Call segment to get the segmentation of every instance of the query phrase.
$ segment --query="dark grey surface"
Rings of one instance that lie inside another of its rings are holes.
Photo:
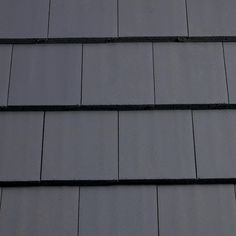
[[[23,236],[27,236],[31,235],[38,236],[50,236],[54,235],[61,236],[77,236],[78,218],[78,188],[70,187],[43,187],[41,188],[7,188],[3,190],[2,206],[0,214],[0,235]]]
[[[43,112],[30,112],[26,113],[18,112],[17,113],[11,112],[6,113],[1,113],[0,116],[0,181],[22,181],[39,180],[40,176],[41,149],[42,145],[43,116]]]
[[[195,178],[194,154],[192,128],[191,115],[191,111],[132,111],[128,112],[120,112],[120,131],[119,135],[120,139],[119,144],[120,148],[119,157],[120,162],[119,169],[120,170],[119,177],[123,179],[169,179],[174,178],[178,179],[191,178]]]
[[[0,0],[0,38],[43,38],[47,37],[48,20],[49,4],[49,0]]]
[[[189,104],[222,103],[227,103],[227,92],[223,56],[223,51],[221,43],[161,43],[159,44],[154,44],[154,60],[156,87],[156,102],[159,104]]]
[[[46,113],[44,146],[43,165],[43,179],[72,180],[76,179],[89,180],[109,180],[118,178],[118,132],[117,112],[102,112],[58,112]]]
[[[156,186],[127,186],[111,187],[107,186],[106,187],[81,188],[80,197],[80,207],[79,230],[79,235],[82,236],[94,235],[99,236],[108,236],[112,235],[117,236],[129,236],[133,235],[138,236],[142,236],[146,235],[153,236],[158,236],[157,227],[157,213],[156,190]]]
[[[81,45],[69,44],[71,45],[56,44],[58,45],[17,45],[14,47],[12,67],[10,88],[9,103],[11,105],[75,105],[80,103],[81,77],[81,59],[82,49]]]
[[[117,36],[117,0],[102,0],[98,1],[90,0],[52,0],[51,5],[50,19],[49,32],[49,37],[55,37],[53,38],[64,37],[113,37]]]
[[[158,187],[159,211],[160,235],[165,236],[196,236],[209,235],[207,236],[220,235],[231,236],[236,234],[236,228],[235,224],[236,220],[236,214],[234,189],[234,185],[204,185],[200,186],[197,185],[193,186],[162,186]]]
[[[226,65],[227,77],[228,86],[229,94],[229,99],[230,103],[236,103],[236,43],[224,43],[225,61]]]
[[[187,24],[186,15],[185,0],[147,0],[119,0],[119,28],[120,36],[187,36]]]
[[[114,44],[99,44],[85,45],[84,48],[83,75],[83,104],[127,104],[153,104],[154,100],[153,70],[152,61],[152,48],[151,43],[124,43],[122,44],[116,43]]]
[[[225,110],[219,111],[194,111],[194,124],[195,132],[196,152],[198,171],[198,177],[203,178],[227,178],[236,177],[236,110]]]
[[[0,48],[0,106],[6,106],[7,104],[8,88],[9,82],[10,68],[11,56],[11,52],[12,46],[10,45],[1,45]]]
[[[236,36],[236,28],[235,24],[236,18],[236,4],[235,0],[226,0],[228,1],[220,0],[187,0],[188,11],[188,15],[189,31],[190,36]]]

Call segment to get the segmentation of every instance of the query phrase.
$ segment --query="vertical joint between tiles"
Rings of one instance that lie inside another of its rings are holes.
[[[191,110],[191,118],[192,128],[193,144],[194,153],[194,157],[195,171],[196,177],[198,180],[198,173],[197,160],[196,149],[195,136],[194,125],[193,110]]]
[[[119,30],[120,32],[119,27],[119,0],[117,0],[117,36],[118,38],[120,33]]]
[[[77,236],[79,236],[80,226],[79,221],[80,223],[80,186],[78,189],[78,208],[77,223]]]
[[[46,112],[44,112],[43,116],[43,120],[42,135],[42,141],[41,152],[41,156],[40,171],[40,182],[42,179],[42,175],[43,161],[43,157],[44,143],[44,138],[45,134],[44,136],[45,130],[45,116]]]
[[[154,89],[153,87],[154,95],[154,104],[156,104],[156,88],[155,73],[155,64],[154,49],[154,44],[152,41],[152,60],[153,74],[153,83]]]
[[[189,20],[188,17],[189,19],[188,14],[188,7],[187,0],[185,0],[185,4],[186,18],[187,30],[187,34],[189,37]]]
[[[12,45],[11,50],[10,60],[9,75],[8,84],[7,99],[7,106],[9,103],[9,98],[10,92],[11,78],[12,67],[13,57],[13,53],[14,45]]]
[[[3,189],[1,187],[0,196],[0,211],[2,206],[2,201]]]
[[[117,113],[117,123],[118,133],[117,131],[118,137],[118,141],[117,139],[118,144],[117,148],[118,154],[118,165],[117,166],[118,170],[118,174],[117,172],[118,176],[118,181],[120,176],[119,175],[119,171],[120,159],[119,161],[120,157],[119,159],[120,154],[120,150],[119,152],[120,146],[120,139],[119,141],[120,137],[120,114],[118,110]]]
[[[159,198],[158,194],[159,196],[158,190],[158,186],[156,186],[156,194],[157,208],[157,228],[158,236],[160,236],[160,220],[159,217],[160,219],[159,208]]]
[[[82,105],[83,99],[82,101],[83,97],[83,59],[84,55],[83,57],[84,51],[84,46],[82,43],[81,48],[82,46],[81,51],[81,76],[80,74],[81,78],[81,86],[80,90],[81,88],[80,93],[80,105]]]
[[[224,44],[222,41],[222,47],[223,55],[224,69],[225,74],[226,84],[227,95],[228,103],[230,103],[229,89],[228,85],[228,81],[227,68],[225,55]]]
[[[47,27],[47,39],[49,36],[49,31],[50,25],[50,21],[51,7],[51,0],[49,0],[49,4],[48,13],[48,20],[47,24],[48,22]]]

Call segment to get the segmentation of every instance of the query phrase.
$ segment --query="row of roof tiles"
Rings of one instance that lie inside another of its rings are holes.
[[[192,179],[236,178],[236,110],[188,111],[175,111],[129,111],[119,112],[113,111],[59,112],[46,112],[45,117],[42,112],[6,112],[0,113],[0,181],[76,180],[115,180]]]
[[[236,103],[236,43],[231,43],[114,43],[109,44],[58,44],[36,45],[0,45],[0,71],[1,75],[0,84],[0,102],[1,106],[12,105],[111,105],[155,104],[215,104]]]
[[[44,236],[54,235],[61,236],[67,235],[70,236],[88,236],[92,235],[103,236],[128,236],[132,235],[141,236],[145,235],[154,236],[183,236],[222,235],[231,236],[236,234],[236,207],[234,185],[180,186],[144,186],[88,187],[60,187],[6,188],[2,189],[2,197],[0,213],[0,235],[23,236],[27,235]]]
[[[236,4],[234,0],[229,0],[225,1],[219,0],[148,0],[101,0],[99,1],[87,0],[7,0],[0,0],[0,38],[45,38],[82,37],[112,37],[161,36],[236,36],[236,29],[234,23],[236,19]]]

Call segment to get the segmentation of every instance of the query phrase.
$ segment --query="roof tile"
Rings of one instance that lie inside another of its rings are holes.
[[[0,114],[0,148],[1,152],[0,159],[0,181],[24,181],[39,180],[40,176],[41,151],[42,143],[43,117],[43,113],[39,112],[31,112],[27,113],[17,112],[18,113],[10,112]]]

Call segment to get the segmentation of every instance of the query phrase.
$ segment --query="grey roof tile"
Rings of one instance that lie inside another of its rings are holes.
[[[236,103],[236,43],[225,43],[224,46],[225,59],[227,75],[228,88],[229,94],[229,99],[230,103]]]
[[[235,224],[236,220],[236,214],[234,189],[234,185],[208,185],[194,186],[188,185],[190,186],[162,186],[158,187],[159,213],[160,235],[167,236],[183,236],[222,235],[232,236],[236,234],[236,228]]]
[[[190,36],[236,36],[236,29],[235,25],[236,17],[236,4],[235,0],[229,0],[225,1],[221,0],[187,0],[188,12],[189,32]]]
[[[157,218],[156,186],[120,186],[118,187],[95,187],[81,188],[80,197],[80,215],[79,220],[80,232],[80,236],[96,235],[99,236],[108,236],[112,235],[121,236],[128,236],[132,235],[141,236],[146,235],[153,236],[157,236]]]
[[[14,47],[11,77],[9,101],[9,105],[75,105],[80,103],[81,77],[81,63],[82,49],[81,45],[68,44],[66,45],[61,44],[53,45],[17,45]]]
[[[196,148],[196,152],[198,172],[198,177],[203,178],[227,178],[236,177],[236,111],[232,110],[224,110],[220,111],[215,110],[213,111],[194,111],[194,125]]]
[[[0,181],[22,181],[39,180],[40,176],[41,149],[42,145],[43,116],[43,113],[35,112],[24,113],[20,112],[5,112],[0,114],[0,148],[1,152],[0,159]]]
[[[102,0],[98,1],[90,0],[52,0],[51,5],[50,18],[49,37],[56,37],[54,38],[63,37],[113,37],[117,36],[117,0]]]
[[[9,82],[10,68],[11,56],[11,52],[12,46],[10,45],[0,45],[0,106],[6,106],[7,104],[8,88]]]
[[[6,0],[0,0],[0,38],[42,38],[47,37],[48,19],[49,4],[49,0]]]
[[[124,43],[122,44],[116,43],[114,44],[103,44],[85,45],[84,48],[83,73],[83,104],[98,104],[102,105],[107,104],[153,104],[154,100],[153,70],[152,61],[152,47],[150,43]]]
[[[169,179],[174,178],[195,178],[194,152],[191,116],[191,112],[187,111],[131,111],[129,112],[120,112],[120,131],[119,135],[120,139],[119,144],[120,150],[119,161],[120,159],[119,170],[120,170],[119,175],[121,179],[148,179],[165,178]]]
[[[221,43],[158,43],[154,45],[154,50],[156,89],[156,101],[160,104],[184,104],[227,103],[227,93],[225,73],[223,57],[223,51]]]
[[[39,188],[7,188],[3,190],[2,207],[0,214],[0,235],[23,236],[33,235],[36,236],[50,236],[54,235],[61,236],[77,236],[78,216],[78,188],[70,187],[43,187]]]
[[[182,36],[187,35],[187,26],[186,13],[185,0],[148,0],[150,1],[142,0],[119,0],[119,28],[120,36]]]
[[[43,166],[43,179],[71,180],[78,179],[86,180],[117,179],[118,173],[118,129],[117,112],[102,112],[58,112],[46,113],[44,145]]]

